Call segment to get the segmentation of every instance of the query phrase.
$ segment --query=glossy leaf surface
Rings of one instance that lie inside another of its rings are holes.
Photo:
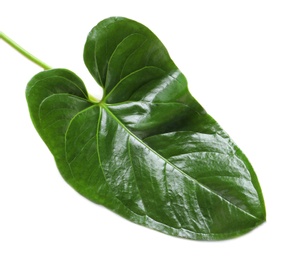
[[[54,156],[58,167],[65,180],[82,195],[95,202],[103,205],[131,221],[171,235],[192,239],[207,240],[226,239],[246,233],[265,221],[265,209],[261,190],[255,173],[247,158],[218,124],[189,93],[186,79],[173,62],[165,48],[156,36],[146,27],[134,21],[123,18],[109,18],[99,23],[90,33],[85,44],[84,61],[91,74],[104,90],[103,99],[98,103],[90,100],[83,82],[72,72],[62,69],[55,69],[42,72],[33,77],[27,87],[26,95],[32,120],[38,132]]]

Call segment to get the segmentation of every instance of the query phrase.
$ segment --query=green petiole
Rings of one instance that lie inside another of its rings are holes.
[[[40,60],[24,49],[10,38],[2,32],[0,32],[0,38],[1,38],[8,44],[24,56],[28,59],[44,69],[44,70],[48,70],[52,68],[45,63]]]

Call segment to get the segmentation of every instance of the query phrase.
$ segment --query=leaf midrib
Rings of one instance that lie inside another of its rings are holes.
[[[100,103],[100,106],[109,114],[110,114],[115,121],[131,136],[143,145],[157,156],[163,160],[169,165],[172,167],[189,180],[196,183],[198,185],[203,189],[212,194],[213,194],[218,197],[222,200],[234,207],[243,213],[255,219],[260,220],[262,220],[256,216],[255,216],[241,208],[234,204],[229,201],[220,195],[213,191],[208,187],[204,185],[194,178],[190,177],[189,175],[173,164],[161,155],[158,153],[145,143],[128,129],[111,111],[104,103]]]

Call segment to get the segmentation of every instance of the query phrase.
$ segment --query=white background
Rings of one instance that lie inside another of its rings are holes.
[[[26,59],[0,40],[0,86],[1,90],[0,109],[1,122],[0,133],[0,259],[6,260],[15,259],[174,259],[266,259],[291,259],[290,246],[290,217],[291,157],[290,106],[291,62],[291,10],[290,1],[194,1],[124,0],[64,1],[60,0],[40,1],[25,1],[1,0],[0,5],[0,29],[36,56],[53,67],[69,68],[82,78],[90,91],[98,94],[98,87],[87,71],[82,58],[83,48],[88,32],[102,19],[112,16],[123,16],[139,21],[151,29],[165,45],[176,64],[187,77],[191,93],[231,136],[246,154],[255,168],[264,194],[267,211],[267,222],[248,234],[236,239],[219,242],[199,242],[171,237],[132,223],[99,206],[87,201],[66,184],[57,170],[52,157],[32,126],[25,98],[25,87],[30,78],[42,69]]]

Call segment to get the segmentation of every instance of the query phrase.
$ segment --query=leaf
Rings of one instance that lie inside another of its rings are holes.
[[[255,173],[247,158],[218,124],[189,93],[186,79],[173,62],[165,48],[156,36],[146,27],[132,20],[117,17],[106,19],[93,28],[87,39],[84,51],[84,61],[91,74],[104,90],[104,96],[100,102],[91,101],[83,83],[74,73],[63,69],[55,69],[42,72],[33,77],[27,87],[26,94],[31,117],[36,129],[54,156],[57,165],[63,177],[74,189],[93,202],[101,204],[131,221],[168,234],[191,239],[206,240],[216,240],[232,238],[250,231],[265,221],[265,209],[261,189]]]

